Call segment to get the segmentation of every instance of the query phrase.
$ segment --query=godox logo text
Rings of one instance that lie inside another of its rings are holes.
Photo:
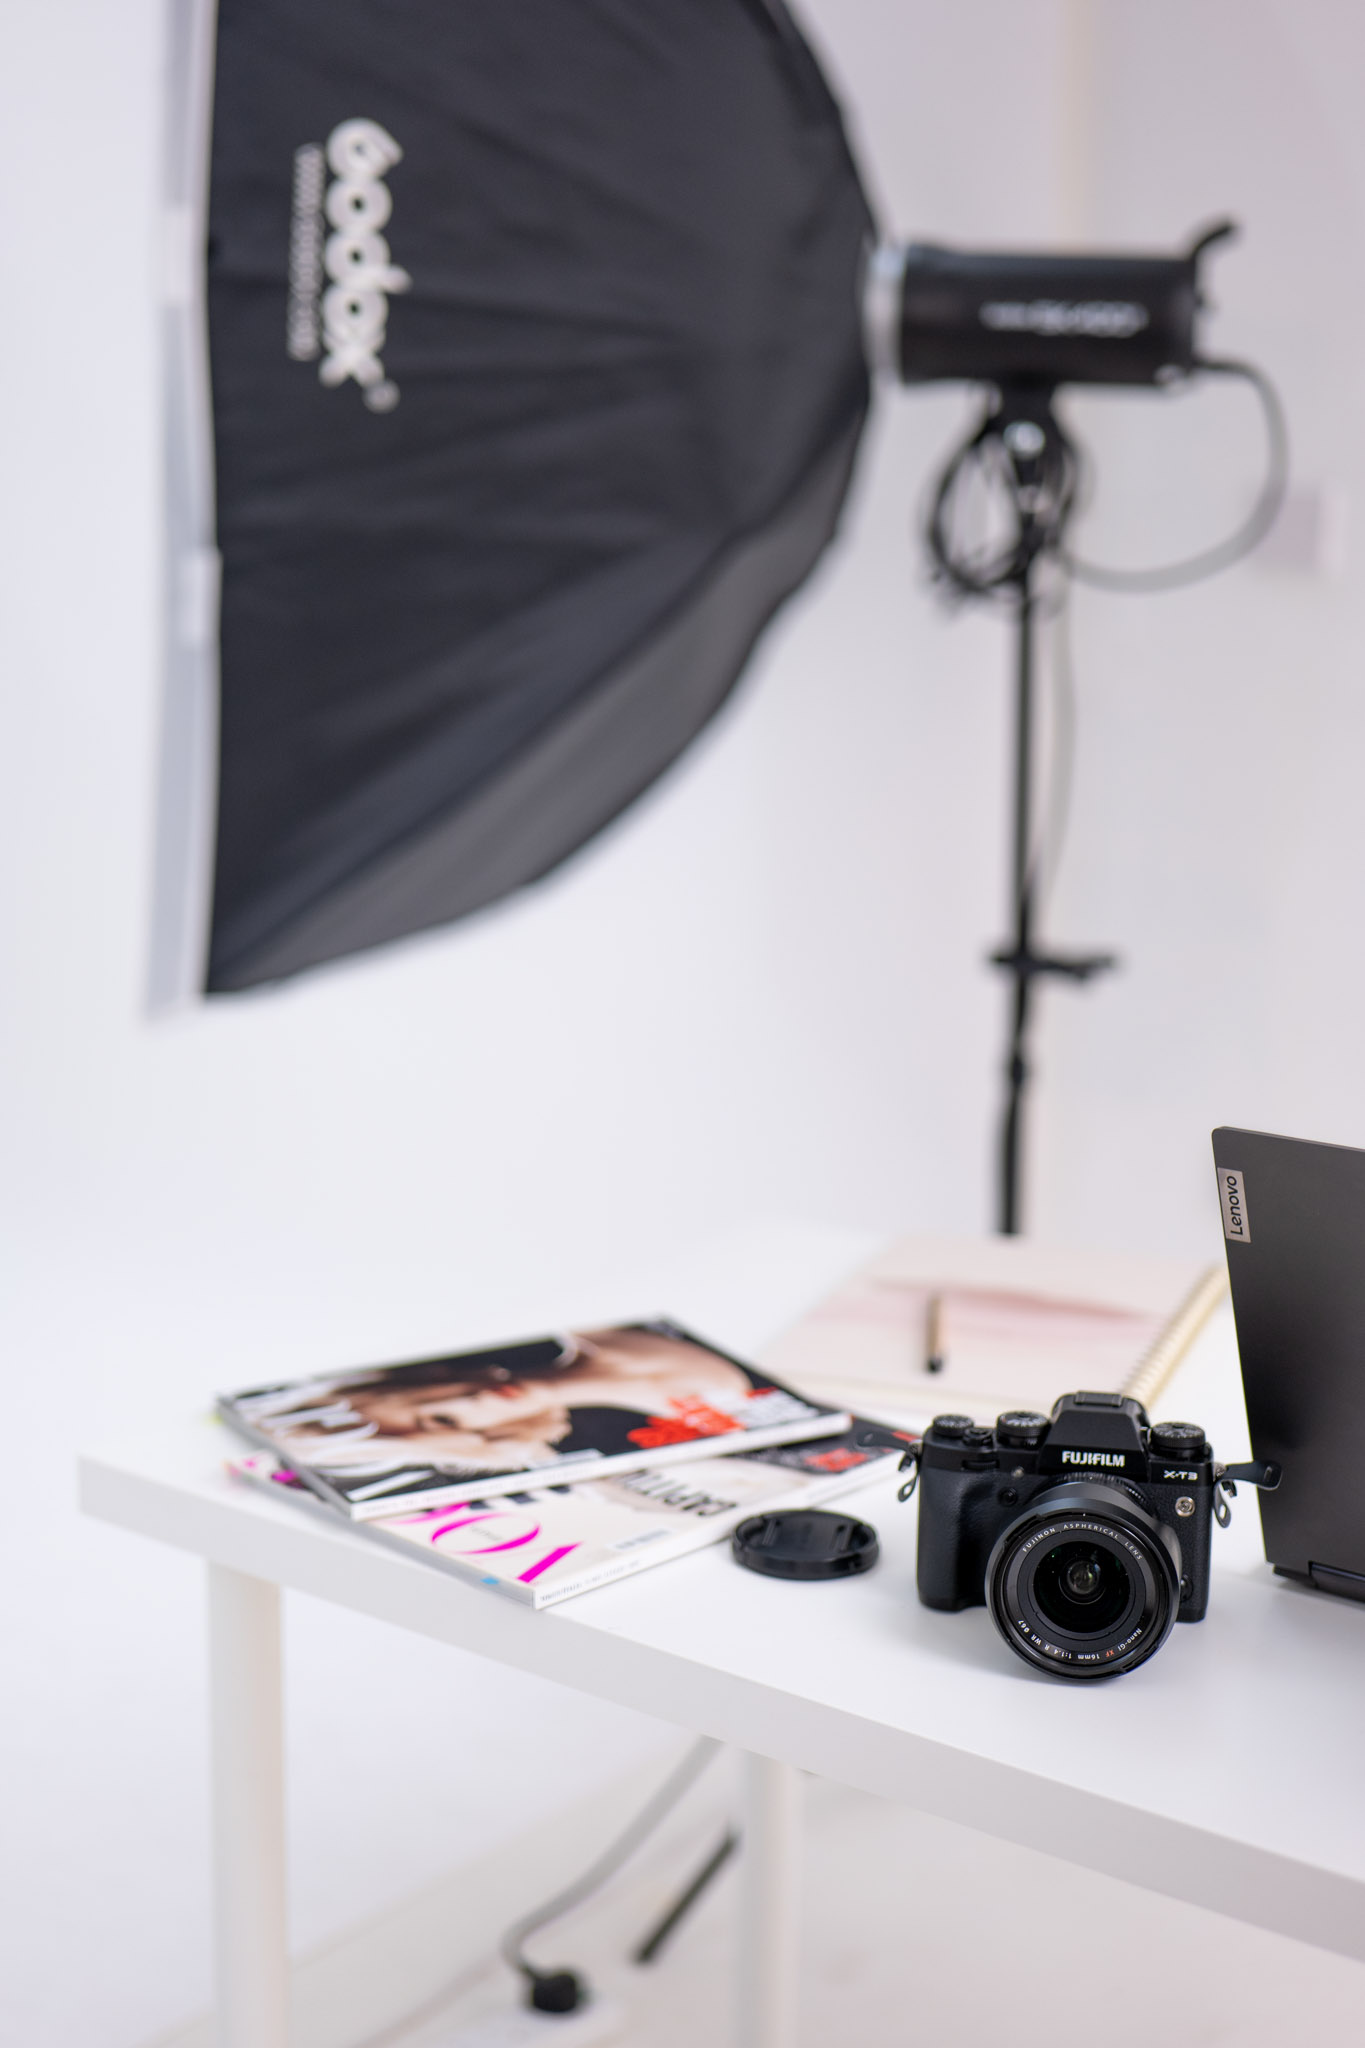
[[[370,119],[353,119],[338,124],[328,139],[324,159],[333,176],[322,201],[323,153],[316,144],[304,145],[295,157],[288,327],[288,352],[300,361],[323,355],[318,372],[321,383],[334,388],[354,379],[371,411],[387,412],[399,401],[399,387],[385,375],[382,354],[386,339],[390,295],[409,288],[410,275],[393,263],[384,231],[392,214],[392,199],[384,174],[403,157],[402,148],[384,128]],[[325,221],[319,218],[319,201],[329,232],[321,248]]]
[[[1076,336],[1099,339],[1126,339],[1149,326],[1148,310],[1138,302],[1110,301],[1072,302],[1040,299],[1027,302],[992,301],[981,304],[978,316],[982,324],[995,332],[1024,332],[1046,336]]]

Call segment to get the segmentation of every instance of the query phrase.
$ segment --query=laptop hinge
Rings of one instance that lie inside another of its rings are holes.
[[[1310,1561],[1308,1576],[1313,1584],[1322,1590],[1359,1601],[1365,1602],[1365,1575],[1347,1571]]]

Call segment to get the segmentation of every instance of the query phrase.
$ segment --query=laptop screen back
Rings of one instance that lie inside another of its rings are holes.
[[[1365,1151],[1224,1127],[1212,1136],[1253,1454],[1283,1465],[1279,1489],[1259,1496],[1267,1558],[1278,1570],[1306,1578],[1329,1590],[1365,1598]]]

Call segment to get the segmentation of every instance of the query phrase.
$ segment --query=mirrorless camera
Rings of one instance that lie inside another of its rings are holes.
[[[1202,1620],[1209,1597],[1211,1520],[1229,1518],[1225,1499],[1240,1478],[1268,1487],[1279,1480],[1273,1466],[1217,1466],[1202,1428],[1189,1422],[1151,1425],[1139,1402],[1112,1393],[1080,1392],[1061,1396],[1049,1417],[1031,1412],[1002,1413],[992,1430],[959,1415],[938,1416],[918,1446],[919,1494],[918,1592],[926,1606],[950,1611],[985,1603],[1005,1640],[1029,1664],[1076,1680],[1131,1671],[1158,1650],[1174,1623]]]

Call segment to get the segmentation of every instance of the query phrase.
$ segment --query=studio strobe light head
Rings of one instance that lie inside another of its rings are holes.
[[[1200,235],[1184,255],[1162,256],[968,251],[922,243],[882,246],[873,262],[870,297],[875,351],[883,366],[904,382],[966,381],[1051,388],[1063,383],[1151,387],[1183,377],[1197,367],[1196,322],[1202,304],[1199,261],[1211,245],[1236,231],[1223,221]]]

